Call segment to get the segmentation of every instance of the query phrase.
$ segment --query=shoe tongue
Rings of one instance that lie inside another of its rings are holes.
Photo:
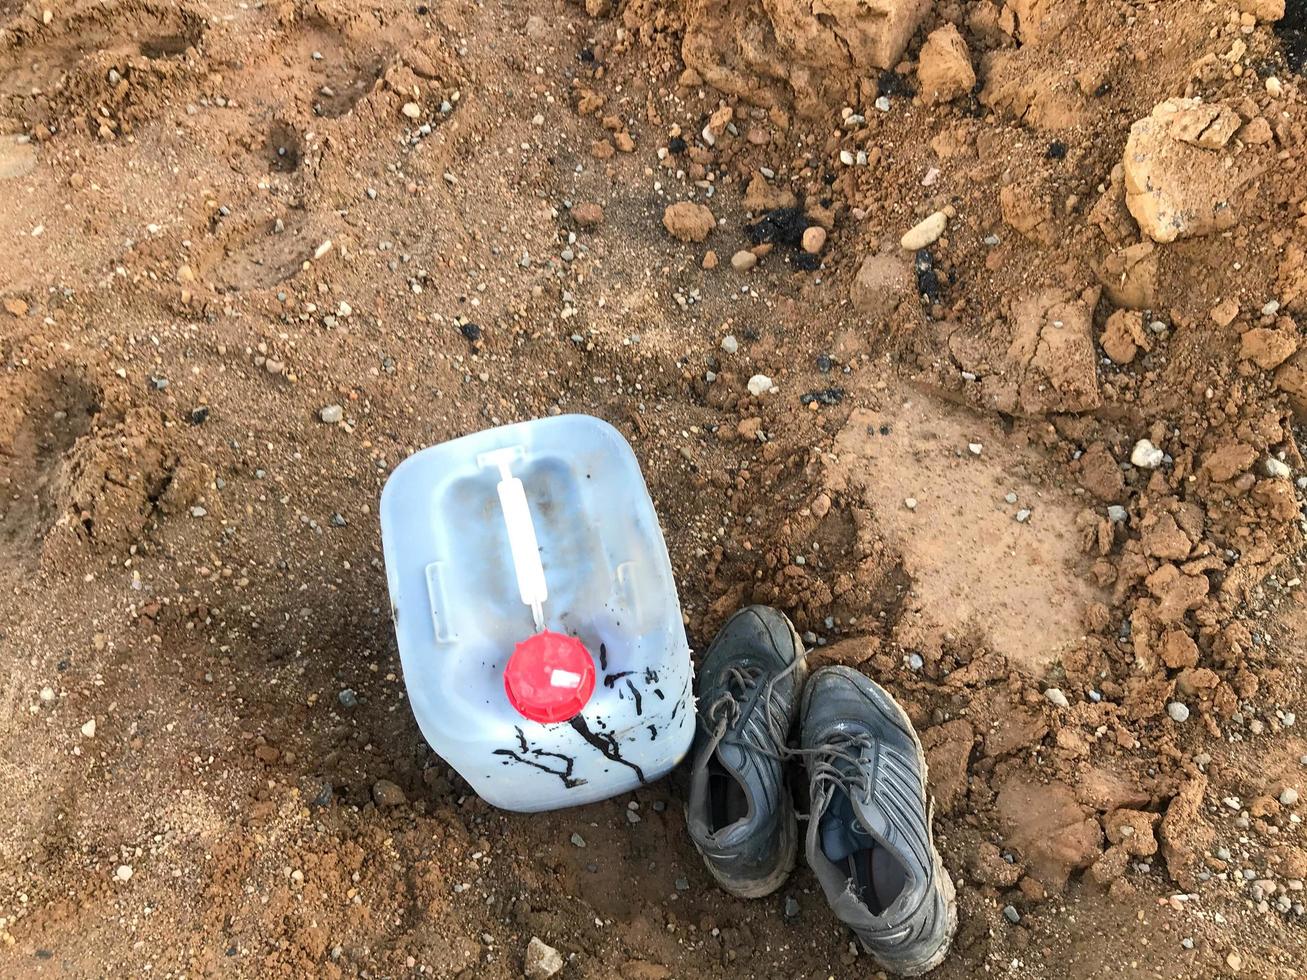
[[[834,863],[841,863],[854,853],[871,848],[876,840],[867,833],[856,816],[853,804],[848,795],[837,790],[833,799],[820,819],[821,845],[827,859]]]

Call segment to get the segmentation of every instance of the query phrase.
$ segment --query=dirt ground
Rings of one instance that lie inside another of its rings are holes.
[[[715,890],[683,830],[683,774],[606,803],[531,817],[490,810],[423,742],[406,703],[386,598],[375,506],[389,470],[416,449],[499,423],[573,411],[607,418],[633,443],[665,528],[695,653],[733,609],[754,600],[786,610],[822,663],[854,664],[900,696],[928,746],[938,843],[959,889],[960,934],[938,977],[1293,977],[1305,959],[1307,742],[1299,725],[1307,612],[1301,590],[1307,359],[1298,322],[1307,316],[1307,4],[1272,0],[894,0],[813,7],[772,0],[464,2],[0,0],[0,975],[518,977],[532,936],[563,953],[563,977],[875,976],[802,866],[776,896],[750,904]],[[911,251],[899,239],[925,218],[938,227]]]

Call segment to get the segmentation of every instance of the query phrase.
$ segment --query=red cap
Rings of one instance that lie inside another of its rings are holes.
[[[504,679],[508,699],[517,711],[530,720],[542,723],[565,722],[578,714],[589,700],[595,685],[595,668],[593,659],[579,639],[550,631],[543,631],[517,644],[505,670]]]

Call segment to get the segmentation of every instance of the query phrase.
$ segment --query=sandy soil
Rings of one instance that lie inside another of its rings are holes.
[[[1307,793],[1307,742],[1294,716],[1303,696],[1301,413],[1307,410],[1307,353],[1297,352],[1307,300],[1303,5],[1272,25],[1272,0],[883,3],[919,11],[884,65],[885,37],[843,36],[844,8],[824,20],[785,3],[675,2],[363,4],[0,0],[0,837],[0,972],[7,976],[519,976],[533,935],[561,951],[565,977],[864,976],[876,972],[833,921],[806,869],[770,900],[739,902],[714,889],[683,832],[681,775],[605,804],[533,817],[491,811],[423,742],[408,710],[386,600],[375,505],[388,471],[415,449],[498,423],[576,410],[611,420],[634,445],[666,529],[692,647],[700,652],[729,611],[750,600],[784,608],[824,662],[854,664],[901,696],[928,746],[939,843],[959,890],[960,935],[939,977],[1295,976],[1301,967],[1307,850],[1295,792]],[[903,233],[939,210],[946,230],[918,252],[899,247]],[[713,220],[698,231],[664,215],[681,200],[708,206]],[[798,245],[808,227],[828,232],[814,253]]]

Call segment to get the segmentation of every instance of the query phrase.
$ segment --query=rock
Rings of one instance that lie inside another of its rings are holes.
[[[1160,651],[1163,662],[1167,668],[1174,670],[1197,666],[1199,657],[1199,650],[1193,640],[1182,630],[1169,630],[1163,638]]]
[[[1010,385],[993,391],[993,407],[1005,411],[1034,416],[1057,412],[1085,412],[1100,407],[1102,400],[1098,385],[1096,353],[1092,333],[1092,310],[1097,301],[1097,288],[1080,297],[1052,287],[1025,296],[1013,304],[1013,337],[1007,353],[1010,364]]]
[[[1142,439],[1137,441],[1132,450],[1130,459],[1132,464],[1137,467],[1150,470],[1158,468],[1164,462],[1165,454],[1162,450],[1154,446],[1150,440]]]
[[[1263,370],[1269,371],[1278,367],[1296,353],[1299,347],[1299,342],[1294,321],[1283,317],[1281,323],[1287,322],[1286,326],[1274,329],[1260,327],[1251,329],[1242,334],[1240,342],[1240,357],[1252,361]]]
[[[624,153],[632,153],[636,150],[636,145],[632,136],[626,131],[620,131],[613,137],[613,141],[618,151]]]
[[[947,215],[942,211],[936,211],[921,221],[902,236],[900,243],[902,248],[907,251],[914,252],[927,247],[939,239],[947,228],[948,220]]]
[[[1014,925],[1020,923],[1021,919],[1020,914],[1016,908],[1010,904],[1003,906],[1002,913],[1006,920]]]
[[[1286,15],[1286,0],[1239,0],[1239,7],[1241,11],[1252,14],[1257,20],[1265,22],[1272,22],[1280,20]]]
[[[666,230],[676,239],[686,242],[703,242],[716,226],[716,221],[711,211],[704,205],[687,201],[682,201],[668,206],[664,211],[663,224]]]
[[[1227,298],[1212,308],[1210,312],[1211,319],[1220,327],[1226,327],[1238,317],[1240,311],[1238,303],[1234,298]]]
[[[1228,482],[1248,470],[1257,458],[1257,451],[1246,443],[1230,441],[1221,444],[1204,456],[1201,470],[1216,482]]]
[[[115,878],[122,882],[127,882],[133,877],[134,871],[130,865],[120,864],[115,871]]]
[[[839,103],[851,78],[874,78],[880,69],[891,69],[900,62],[912,37],[932,7],[930,0],[836,0],[815,6],[803,3],[699,3],[688,5],[681,54],[686,66],[714,88],[757,105],[793,104],[800,115],[811,118]]]
[[[791,208],[797,206],[797,199],[794,193],[787,188],[774,186],[761,174],[755,174],[751,179],[746,190],[743,203],[745,210],[759,214],[783,208]]]
[[[955,25],[948,23],[932,32],[928,37],[920,52],[917,72],[920,93],[923,101],[928,105],[949,101],[969,93],[976,85],[976,76],[970,60],[969,49]]]
[[[1167,706],[1167,712],[1171,719],[1177,723],[1184,723],[1190,718],[1190,711],[1188,707],[1180,702],[1170,702]]]
[[[711,270],[716,268],[719,264],[718,255],[711,249],[706,251],[701,262],[701,267],[706,270]]]
[[[888,318],[908,296],[915,296],[916,280],[912,261],[900,253],[881,253],[867,256],[863,261],[851,287],[850,295],[854,308],[859,312],[873,319],[882,320]]]
[[[1101,827],[1090,810],[1077,802],[1070,786],[1057,780],[1044,785],[1019,770],[1010,772],[999,787],[996,805],[997,816],[1006,841],[1021,854],[1035,877],[1051,890],[1061,892],[1073,871],[1088,868],[1099,857],[1103,837]]]
[[[378,807],[390,807],[402,805],[407,802],[407,797],[401,787],[391,781],[383,779],[377,781],[372,788],[373,799]]]
[[[319,414],[321,421],[327,424],[337,424],[343,420],[343,409],[340,405],[332,404],[321,409]]]
[[[752,396],[759,397],[773,390],[775,385],[770,378],[765,375],[759,374],[755,374],[747,381],[747,389]]]
[[[801,909],[797,900],[792,896],[786,896],[783,908],[783,916],[787,919],[791,920],[796,918],[800,915]]]
[[[1186,782],[1168,805],[1160,825],[1159,834],[1162,854],[1166,862],[1168,874],[1183,888],[1192,891],[1198,887],[1198,881],[1191,868],[1199,855],[1209,852],[1215,834],[1202,820],[1202,805],[1207,786],[1206,777],[1199,775]]]
[[[827,231],[819,225],[812,225],[805,230],[802,237],[802,247],[804,252],[811,254],[816,254],[821,252],[827,240]]]
[[[6,297],[3,302],[4,309],[17,319],[27,315],[29,308],[28,304],[23,300],[17,297]]]
[[[1241,121],[1236,111],[1226,106],[1204,103],[1192,99],[1172,98],[1154,107],[1150,115],[1132,124],[1123,159],[1127,207],[1145,234],[1161,244],[1230,229],[1237,222],[1231,203],[1236,191],[1261,171],[1261,164],[1245,155],[1231,157],[1223,148]]]
[[[1281,805],[1287,807],[1291,807],[1296,806],[1299,800],[1299,794],[1296,788],[1289,787],[1285,787],[1279,795],[1278,799]]]
[[[1159,814],[1133,809],[1121,808],[1109,812],[1103,821],[1109,843],[1121,846],[1133,857],[1149,857],[1157,852],[1158,845],[1154,835],[1154,829],[1160,818]]]
[[[955,719],[925,730],[920,737],[927,756],[929,787],[940,813],[951,813],[965,800],[968,786],[968,765],[975,737],[974,727],[964,719]]]
[[[1001,212],[1006,223],[1021,235],[1029,240],[1045,245],[1052,244],[1056,235],[1052,203],[1038,188],[1019,183],[1012,183],[1001,188],[999,197]]]
[[[93,718],[86,722],[80,727],[80,731],[83,736],[87,738],[94,738],[96,733],[97,727],[96,720]]]
[[[1124,474],[1117,462],[1105,444],[1101,442],[1094,442],[1082,455],[1078,463],[1079,483],[1090,493],[1105,503],[1117,502],[1123,497],[1125,490]]]
[[[537,937],[533,936],[528,944],[524,958],[524,975],[531,980],[542,980],[555,976],[563,969],[564,961],[558,950],[547,944]]]
[[[975,851],[967,856],[966,861],[967,867],[973,878],[978,882],[998,888],[1010,888],[1016,884],[1024,872],[1019,864],[1005,860],[999,848],[995,845],[983,840],[977,846]]]
[[[1100,339],[1101,346],[1109,358],[1117,364],[1124,365],[1132,362],[1139,349],[1149,350],[1151,345],[1145,329],[1143,314],[1137,311],[1121,309],[1115,311],[1109,316]]]
[[[401,111],[404,116],[413,120],[420,118],[421,114],[421,108],[417,103],[409,101],[403,104]]]
[[[1268,456],[1262,463],[1262,468],[1265,475],[1274,479],[1288,479],[1292,477],[1292,468],[1283,461],[1272,456]]]
[[[1179,561],[1188,558],[1192,547],[1192,542],[1171,514],[1153,512],[1145,516],[1140,526],[1141,544],[1146,555],[1160,559]]]
[[[737,353],[739,346],[738,340],[733,335],[727,334],[722,339],[719,346],[724,353],[731,355]]]
[[[739,250],[732,255],[731,262],[732,269],[742,272],[750,270],[756,266],[758,262],[758,258],[756,254],[748,250]]]
[[[1296,417],[1301,422],[1307,422],[1307,351],[1299,351],[1277,369],[1275,375],[1275,386],[1287,395]]]
[[[1049,688],[1044,691],[1044,697],[1052,704],[1060,708],[1069,708],[1069,703],[1064,693],[1059,688]]]
[[[588,229],[597,227],[603,223],[605,215],[604,210],[601,205],[593,202],[581,202],[572,207],[571,215],[580,227]]]

